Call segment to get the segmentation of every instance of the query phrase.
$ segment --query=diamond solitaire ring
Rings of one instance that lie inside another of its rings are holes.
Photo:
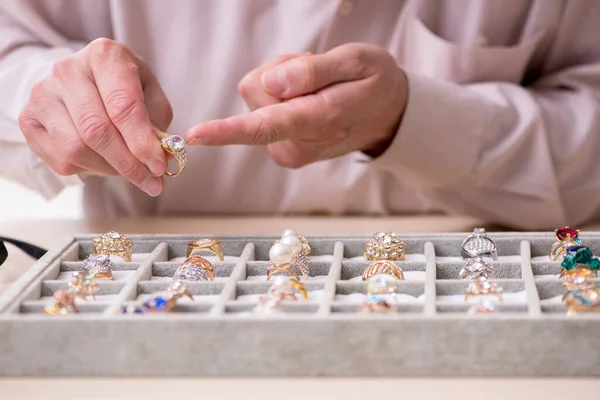
[[[377,232],[372,239],[365,247],[364,252],[364,258],[368,261],[388,260],[391,261],[404,261],[406,249],[406,245],[403,241],[396,237],[394,233],[389,233]]]
[[[183,171],[187,163],[187,155],[185,147],[185,142],[183,138],[179,136],[175,135],[171,135],[167,137],[162,139],[161,139],[160,143],[163,150],[168,153],[172,155],[175,159],[179,167],[177,173],[165,172],[165,175],[172,177],[179,176]]]
[[[120,257],[127,262],[131,262],[132,258],[133,242],[132,240],[114,231],[109,232],[93,239],[93,243],[94,249],[96,254],[111,255],[115,255]]]
[[[190,281],[207,281],[214,280],[214,270],[212,264],[205,259],[197,255],[192,255],[183,262],[177,269],[172,280],[181,281],[185,280]]]
[[[496,260],[497,258],[497,248],[495,243],[492,239],[488,237],[484,228],[476,228],[471,235],[462,242],[461,249],[461,253],[464,258],[487,257]]]

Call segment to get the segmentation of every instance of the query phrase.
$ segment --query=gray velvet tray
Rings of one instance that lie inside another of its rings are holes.
[[[196,301],[181,302],[175,313],[164,315],[122,315],[121,307],[168,286],[189,240],[211,235],[183,236],[130,236],[134,241],[134,261],[116,264],[113,281],[102,282],[95,302],[80,303],[80,314],[61,317],[45,316],[43,310],[53,292],[66,286],[70,272],[82,269],[82,261],[92,250],[92,235],[78,236],[46,254],[0,297],[0,376],[428,376],[600,376],[600,314],[584,314],[567,318],[565,305],[561,304],[560,263],[548,261],[547,253],[555,237],[550,233],[490,233],[498,245],[499,259],[495,264],[498,283],[505,289],[505,300],[497,314],[469,315],[463,297],[467,283],[457,278],[462,265],[459,246],[468,233],[419,235],[397,235],[407,242],[407,261],[400,263],[408,280],[399,283],[398,312],[390,315],[367,315],[355,313],[366,288],[359,278],[368,264],[362,258],[362,249],[370,237],[308,237],[312,247],[309,301],[285,304],[283,315],[259,316],[251,313],[259,295],[266,292],[270,284],[265,279],[269,249],[275,237],[220,237],[226,260],[213,262],[216,278],[213,282],[191,282],[187,284]],[[600,255],[600,233],[581,233],[583,242]]]

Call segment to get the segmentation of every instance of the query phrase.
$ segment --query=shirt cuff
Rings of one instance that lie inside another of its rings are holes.
[[[406,71],[408,83],[408,99],[400,127],[390,147],[378,158],[372,160],[372,164],[388,170],[402,177],[405,182],[420,187],[438,187],[451,184],[467,176],[474,171],[483,144],[482,137],[488,124],[491,110],[488,102],[477,93],[458,85],[429,78],[413,72]]]

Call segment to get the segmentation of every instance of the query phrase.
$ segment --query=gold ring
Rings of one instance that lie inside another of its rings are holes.
[[[380,260],[371,263],[363,273],[363,280],[368,280],[375,275],[384,274],[392,275],[395,279],[400,280],[405,280],[404,275],[402,269],[392,261],[384,260]]]
[[[167,137],[162,139],[161,139],[160,143],[163,150],[168,153],[174,157],[178,165],[178,171],[175,173],[165,172],[165,175],[172,177],[176,177],[180,175],[186,167],[187,161],[187,153],[185,147],[185,142],[183,138],[177,135],[171,135]]]
[[[549,256],[552,261],[556,261],[560,256],[564,257],[570,247],[577,246],[581,246],[582,243],[580,238],[578,236],[580,231],[569,227],[570,226],[566,226],[555,230],[555,235],[557,240],[552,246],[549,253]]]
[[[562,282],[566,289],[567,289],[563,296],[562,301],[566,303],[568,310],[566,315],[571,315],[583,312],[600,312],[600,289],[592,280],[595,276],[593,271],[584,266],[578,266],[573,269],[566,271],[566,279]]]
[[[270,263],[267,270],[267,280],[270,280],[273,275],[278,274],[288,274],[295,278],[298,282],[300,279],[298,274],[292,270],[293,264],[285,263],[287,264],[276,264]]]
[[[209,252],[217,256],[220,261],[224,261],[224,255],[219,240],[213,239],[198,239],[189,242],[187,248],[187,257],[189,257],[193,254],[201,252]]]
[[[308,300],[308,293],[305,285],[301,282],[294,278],[281,276],[275,280],[273,285],[269,289],[267,293],[267,297],[279,301],[297,301],[296,292],[300,294],[304,300]]]
[[[485,278],[481,277],[478,279],[476,279],[470,282],[467,288],[465,298],[465,302],[468,302],[472,298],[477,296],[486,295],[493,295],[497,297],[500,302],[504,299],[502,295],[503,289],[495,284],[489,281]]]
[[[377,232],[368,244],[365,246],[364,255],[365,260],[370,261],[386,260],[393,261],[405,261],[406,243],[396,237],[394,233],[389,233]]]
[[[59,290],[54,293],[51,304],[45,307],[44,310],[45,314],[50,315],[66,315],[80,312],[76,306],[75,301],[76,297],[77,298],[85,299],[85,296],[80,292],[67,289],[68,290]]]
[[[96,254],[115,255],[121,257],[127,262],[131,262],[133,246],[133,241],[125,236],[113,231],[107,233],[93,239],[94,250]]]
[[[176,281],[186,280],[191,281],[210,281],[214,280],[214,269],[212,265],[209,261],[198,255],[194,254],[186,259],[177,269],[173,278]]]

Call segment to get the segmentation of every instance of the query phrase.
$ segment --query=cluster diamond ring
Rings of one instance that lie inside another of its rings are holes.
[[[168,153],[174,157],[178,165],[178,169],[177,173],[165,172],[165,175],[172,177],[176,177],[180,175],[186,167],[187,161],[187,153],[185,147],[185,142],[183,138],[177,135],[171,135],[167,137],[162,139],[161,139],[160,143],[163,150]]]

